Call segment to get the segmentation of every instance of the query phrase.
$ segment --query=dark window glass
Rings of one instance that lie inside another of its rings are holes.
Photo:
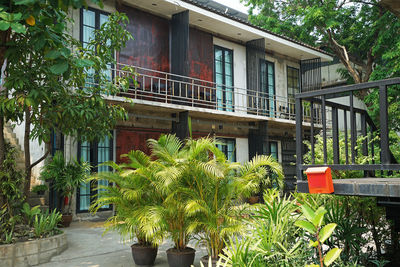
[[[227,138],[218,138],[218,141],[217,148],[221,150],[226,156],[228,160],[232,162],[236,162],[236,153],[235,148],[236,144],[235,139]]]
[[[275,141],[270,141],[267,143],[263,143],[263,153],[264,155],[268,155],[267,148],[268,143],[269,145],[269,155],[271,155],[275,158],[274,159],[278,160],[278,143]]]

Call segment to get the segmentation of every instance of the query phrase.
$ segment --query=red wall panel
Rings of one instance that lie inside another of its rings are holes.
[[[189,76],[192,77],[208,81],[213,81],[213,38],[211,34],[199,30],[194,28],[190,28],[189,35],[189,57],[188,55],[189,63]]]
[[[127,153],[132,150],[140,150],[144,152],[149,155],[151,150],[147,147],[147,140],[151,138],[154,139],[158,139],[161,134],[167,133],[167,131],[162,129],[158,130],[134,129],[118,129],[116,136],[116,158],[118,163],[125,162],[127,161],[125,159],[121,159],[121,155]]]
[[[137,9],[123,5],[119,5],[117,9],[127,15],[129,19],[129,23],[127,29],[133,36],[135,40],[130,40],[127,45],[119,54],[119,62],[126,64],[134,65],[155,70],[169,72],[169,21],[165,19]]]

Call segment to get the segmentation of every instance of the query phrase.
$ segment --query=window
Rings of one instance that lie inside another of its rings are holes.
[[[81,8],[81,19],[80,36],[83,47],[87,47],[88,43],[95,37],[95,30],[100,29],[101,25],[108,21],[108,13],[103,12],[99,10],[88,8],[90,9],[85,9]],[[95,83],[95,73],[93,69],[88,70],[87,86],[93,86]],[[103,74],[111,80],[112,78],[112,65],[108,65],[110,70]]]
[[[288,103],[289,113],[291,114],[295,114],[295,94],[300,93],[300,85],[299,70],[295,68],[291,67],[287,67],[287,81],[288,99]]]
[[[274,63],[261,59],[260,62],[260,84],[259,91],[260,89],[259,99],[258,104],[259,102],[259,108],[261,113],[273,117],[275,116],[275,76]]]
[[[112,171],[106,166],[97,166],[107,161],[113,160],[113,139],[107,136],[102,141],[98,142],[90,142],[85,141],[78,144],[78,160],[88,161],[92,167],[92,172],[96,173],[97,172]],[[108,180],[101,180],[97,182],[87,183],[82,183],[78,189],[77,200],[77,212],[84,212],[88,211],[90,205],[94,198],[97,193],[101,194],[101,190],[97,191],[96,189],[98,185],[108,185]],[[110,205],[106,205],[99,210],[107,210],[111,209]]]
[[[236,162],[236,153],[235,148],[236,144],[235,139],[227,138],[218,138],[218,141],[217,148],[223,152],[226,156],[228,160],[232,162]]]
[[[268,155],[267,147],[269,144],[269,155],[270,155],[275,159],[278,161],[278,143],[275,141],[270,141],[267,143],[263,143],[263,153],[264,155]]]
[[[214,58],[215,62],[214,71],[214,79],[216,84],[216,102],[218,110],[234,111],[233,102],[233,92],[234,94],[233,85],[233,51],[219,46],[214,46]]]

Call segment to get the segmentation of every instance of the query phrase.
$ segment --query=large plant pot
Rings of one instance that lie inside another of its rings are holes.
[[[260,199],[259,196],[252,196],[248,198],[248,203],[252,205],[258,203]]]
[[[157,255],[158,247],[146,246],[141,245],[137,243],[131,246],[132,253],[133,259],[136,265],[154,265],[155,260]]]
[[[200,260],[204,267],[211,267],[207,264],[209,264],[209,256],[207,255],[205,256],[203,256]],[[219,262],[219,258],[213,259],[213,258],[211,259],[212,263],[212,267],[216,267],[217,265],[218,260]],[[224,262],[223,260],[222,263]]]
[[[71,222],[72,222],[72,214],[63,214],[62,216],[61,223],[62,227],[69,227]]]
[[[186,249],[182,250],[178,250],[174,248],[171,248],[166,251],[168,260],[168,263],[170,267],[189,267],[193,264],[196,250],[192,248],[187,247]]]

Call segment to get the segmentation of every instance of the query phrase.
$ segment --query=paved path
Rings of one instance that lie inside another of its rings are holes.
[[[71,224],[71,227],[65,229],[68,240],[68,249],[61,254],[52,258],[50,262],[43,264],[37,266],[42,267],[129,267],[136,266],[133,261],[130,247],[130,243],[122,243],[119,235],[114,232],[110,232],[102,236],[103,230],[102,223],[84,222],[76,222]],[[160,246],[154,267],[168,267],[167,259],[165,250],[172,246],[172,242],[168,241]],[[200,266],[199,262],[199,258],[207,254],[204,248],[196,248],[195,266]]]

